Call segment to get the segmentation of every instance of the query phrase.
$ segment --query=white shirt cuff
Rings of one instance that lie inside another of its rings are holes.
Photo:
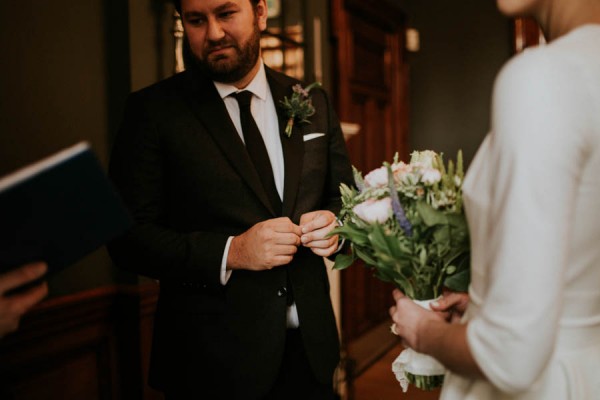
[[[227,241],[225,247],[221,265],[220,281],[223,286],[225,286],[230,278],[232,273],[232,270],[227,270],[227,260],[230,247],[232,241],[234,237],[235,236],[230,236]]]
[[[286,316],[286,327],[289,328],[298,328],[300,324],[297,309],[295,301],[293,304],[287,307]]]

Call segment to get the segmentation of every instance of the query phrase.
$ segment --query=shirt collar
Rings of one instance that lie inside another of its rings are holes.
[[[232,94],[245,90],[249,91],[262,100],[266,100],[267,96],[268,84],[264,64],[262,60],[260,60],[260,66],[258,71],[256,75],[248,85],[243,89],[239,89],[233,85],[225,83],[213,81],[214,84],[222,99],[224,99]]]

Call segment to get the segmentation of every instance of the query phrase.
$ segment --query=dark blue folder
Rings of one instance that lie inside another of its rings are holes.
[[[14,173],[0,180],[0,273],[31,261],[45,261],[48,265],[48,274],[53,274],[72,264],[112,239],[124,233],[132,224],[132,220],[97,159],[87,143],[80,143]]]

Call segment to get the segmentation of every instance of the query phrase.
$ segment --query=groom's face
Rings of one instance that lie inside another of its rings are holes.
[[[193,57],[199,67],[212,79],[219,82],[232,83],[238,82],[248,75],[257,64],[260,54],[260,32],[266,28],[266,20],[267,16],[265,0],[260,0],[256,4],[251,0],[183,0],[181,5],[183,24]]]

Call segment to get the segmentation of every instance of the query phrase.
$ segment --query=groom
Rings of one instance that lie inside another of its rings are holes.
[[[307,123],[295,122],[290,137],[284,133],[289,117],[279,101],[292,95],[296,80],[265,67],[260,57],[260,32],[266,28],[267,12],[266,0],[182,0],[178,5],[194,61],[187,71],[131,95],[111,157],[110,174],[136,221],[134,229],[108,247],[117,265],[160,280],[161,290],[155,318],[150,384],[166,393],[166,399],[332,399],[332,374],[339,360],[338,335],[329,296],[329,285],[322,257],[334,254],[338,247],[337,236],[326,237],[336,225],[335,214],[340,207],[339,184],[351,182],[351,170],[339,124],[326,93],[316,88],[309,93],[316,112]]]

